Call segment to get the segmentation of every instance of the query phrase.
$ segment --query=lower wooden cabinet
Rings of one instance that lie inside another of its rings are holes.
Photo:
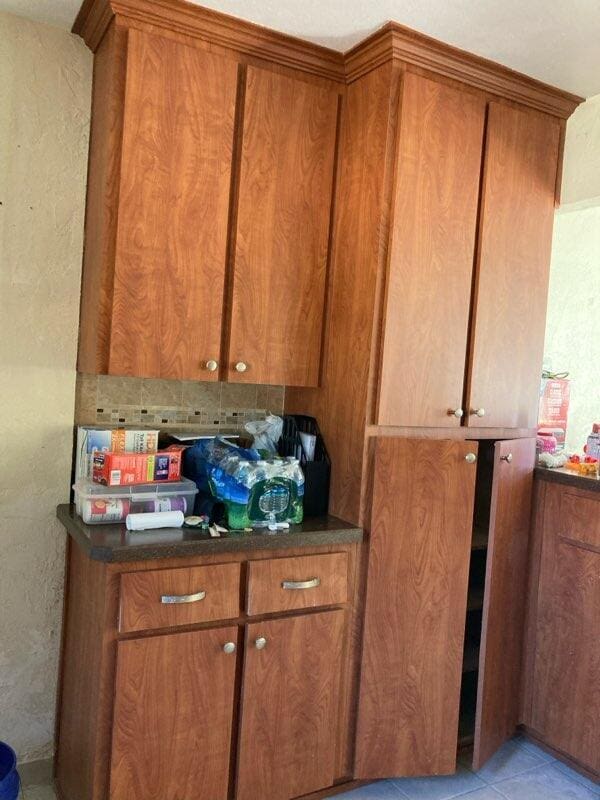
[[[197,797],[199,788],[206,800],[227,800],[229,783],[231,739],[235,691],[237,627],[231,627],[163,635],[119,642],[118,647],[112,744],[110,800],[145,800],[150,797],[165,800],[180,800]]]
[[[342,609],[247,625],[245,652],[239,752],[237,800],[256,800],[261,797],[273,800],[286,800],[304,795],[332,784],[334,780],[339,706],[339,682],[345,613]]]
[[[456,441],[379,437],[375,446],[370,545],[356,752],[356,777],[366,779],[400,776],[448,774],[456,770],[457,744],[474,743],[474,765],[480,767],[517,728],[530,509],[535,451],[535,439],[492,442]]]
[[[529,729],[544,742],[586,768],[600,775],[600,492],[584,491],[565,485],[540,480],[538,484],[534,533],[533,581],[530,596],[530,624],[528,628],[529,673],[525,697],[525,721]]]
[[[92,560],[70,539],[56,758],[56,783],[62,800],[290,800],[351,779],[354,726],[355,669],[358,659],[356,588],[358,577],[359,544],[350,543],[183,558],[108,564]],[[251,592],[260,602],[251,613],[246,610]],[[298,599],[282,603],[281,593]]]

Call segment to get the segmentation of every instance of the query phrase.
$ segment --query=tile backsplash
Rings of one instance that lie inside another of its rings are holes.
[[[243,429],[245,422],[263,417],[268,413],[283,414],[284,387],[248,384],[216,383],[133,378],[98,375],[78,374],[76,386],[75,424],[109,425],[133,425],[193,431],[203,430],[213,433]]]

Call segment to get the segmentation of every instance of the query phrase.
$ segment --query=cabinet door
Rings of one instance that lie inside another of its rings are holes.
[[[306,386],[317,386],[319,377],[338,106],[338,95],[331,89],[248,66],[245,98],[234,267],[228,373],[229,380]],[[239,372],[234,368],[237,363],[245,364],[245,371]]]
[[[356,778],[368,778],[451,773],[455,771],[462,662],[476,469],[470,454],[477,454],[477,442],[415,440],[386,437],[376,441],[367,589],[357,735]]]
[[[451,414],[462,407],[476,229],[486,99],[482,96],[409,73],[404,77],[400,118],[400,134],[390,257],[386,294],[378,416],[378,425],[459,427],[462,417]]]
[[[235,62],[180,43],[131,29],[129,33],[120,191],[108,368],[109,374],[184,379],[216,380],[217,374],[206,369],[207,361],[219,359],[220,347],[237,74]]]
[[[559,142],[559,120],[541,113],[492,102],[489,107],[482,194],[473,332],[470,357],[470,375],[467,393],[469,426],[532,428],[537,423],[538,397],[542,361]]]
[[[227,800],[230,768],[230,746],[234,699],[236,654],[223,652],[225,642],[237,642],[237,627],[224,628],[120,641],[118,647],[112,746],[110,800],[148,800],[153,797],[162,800]]]
[[[526,590],[528,548],[535,447],[534,438],[496,442],[495,447],[490,518],[482,626],[473,762],[477,769],[495,752],[502,743],[513,735],[519,722],[519,710],[523,632]]]
[[[543,537],[537,607],[531,726],[546,742],[592,770],[600,771],[600,494],[581,491],[549,483],[546,488],[546,505],[543,512]]]
[[[339,681],[345,613],[342,609],[247,625],[236,800],[255,800],[262,797],[271,800],[288,800],[331,785],[335,777],[336,728],[339,715]]]

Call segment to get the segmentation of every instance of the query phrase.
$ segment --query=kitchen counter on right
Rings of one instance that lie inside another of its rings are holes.
[[[600,478],[596,477],[579,475],[572,470],[563,468],[551,469],[543,467],[536,467],[535,474],[536,479],[557,483],[581,489],[600,492]]]

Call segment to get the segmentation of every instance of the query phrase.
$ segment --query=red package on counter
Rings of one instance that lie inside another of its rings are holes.
[[[538,429],[554,435],[557,440],[557,450],[563,450],[565,445],[570,393],[570,381],[566,379],[546,379],[543,385],[543,391],[540,399]]]
[[[153,454],[103,452],[95,451],[93,455],[93,471],[92,478],[94,482],[107,486],[118,486],[153,482],[176,481],[180,480],[181,474],[181,454],[183,448],[176,446]]]

